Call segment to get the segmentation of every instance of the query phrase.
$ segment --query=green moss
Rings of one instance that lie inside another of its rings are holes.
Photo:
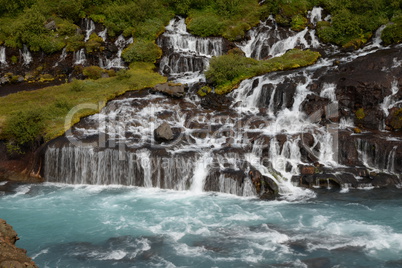
[[[14,64],[18,63],[18,57],[14,55],[11,57],[11,63]]]
[[[361,120],[365,118],[366,114],[365,116],[364,110],[363,108],[359,108],[355,113],[357,119]]]
[[[254,59],[248,58],[240,54],[230,54],[212,58],[209,69],[205,73],[208,82],[215,86],[215,93],[220,94],[225,94],[233,90],[242,80],[250,78],[254,76],[261,75],[269,72],[292,69],[307,66],[315,63],[320,56],[319,52],[313,52],[309,50],[304,51],[296,49],[293,49],[281,56],[267,60],[263,60],[259,61]]]
[[[209,86],[205,86],[201,88],[197,91],[197,94],[201,97],[203,97],[210,93],[212,90]]]
[[[103,45],[102,47],[103,39],[96,34],[97,33],[92,33],[90,36],[89,40],[85,43],[85,48],[87,53],[92,53],[98,51],[103,51],[104,49]]]
[[[55,79],[52,75],[48,74],[43,74],[39,76],[39,78],[38,82],[49,82],[54,80]]]
[[[295,31],[302,31],[306,27],[308,22],[306,17],[305,17],[301,15],[296,15],[292,17],[291,24],[291,29]]]

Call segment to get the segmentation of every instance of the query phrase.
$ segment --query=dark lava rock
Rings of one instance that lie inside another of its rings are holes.
[[[233,102],[232,98],[226,95],[221,95],[210,93],[201,99],[201,106],[206,109],[219,110],[219,111],[223,110],[227,110]]]
[[[174,138],[173,132],[169,124],[165,122],[158,127],[158,128],[154,130],[154,136],[156,141],[159,142],[164,142],[173,140]]]
[[[30,257],[26,257],[26,250],[18,248],[15,245],[16,241],[19,239],[17,234],[9,224],[7,224],[5,220],[0,219],[0,267],[25,268],[33,268],[37,267]]]

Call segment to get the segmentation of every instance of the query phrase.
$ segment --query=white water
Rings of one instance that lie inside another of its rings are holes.
[[[238,44],[239,49],[240,47],[247,57],[252,57],[260,60],[266,57],[275,57],[284,54],[287,50],[292,49],[297,47],[301,47],[305,49],[310,48],[317,48],[321,45],[315,35],[315,30],[311,30],[306,27],[305,29],[299,32],[295,32],[289,29],[279,28],[274,18],[271,15],[265,22],[261,22],[258,26],[253,28],[248,32],[249,40]],[[312,15],[314,15],[314,20],[320,19],[317,9],[314,9]]]
[[[6,48],[4,46],[0,46],[0,66],[5,66],[9,65],[7,64],[6,55]]]
[[[22,58],[23,62],[23,65],[29,65],[33,60],[32,56],[27,46],[25,45],[23,45],[23,50],[21,51],[20,49],[20,54]]]
[[[84,42],[87,42],[89,39],[91,35],[95,30],[95,23],[90,19],[86,18],[84,19],[85,33],[85,37]]]
[[[67,49],[65,48],[63,48],[62,53],[60,56],[59,60],[57,60],[59,61],[55,63],[53,67],[57,67],[59,64],[61,62],[65,60],[67,56]]]
[[[402,103],[402,101],[401,101],[396,98],[396,95],[399,91],[398,82],[399,81],[395,80],[392,82],[391,89],[391,94],[385,97],[383,102],[380,107],[381,107],[386,117],[389,115],[389,110],[396,106],[397,104]]]
[[[106,58],[102,59],[102,58],[99,59],[100,63],[100,67],[108,69],[115,68],[119,69],[126,68],[125,64],[121,57],[123,50],[128,46],[134,42],[133,38],[131,37],[126,39],[123,35],[120,35],[116,40],[114,43],[118,49],[117,53],[115,57],[111,59]]]
[[[81,50],[75,52],[74,55],[74,64],[77,65],[82,65],[86,63],[86,58],[85,49],[84,48],[80,49]]]
[[[209,65],[209,61],[212,56],[218,56],[222,54],[223,46],[222,38],[203,38],[194,36],[188,33],[186,27],[184,18],[179,17],[170,21],[164,34],[159,38],[157,42],[159,46],[168,48],[169,52],[162,57],[160,65],[161,72],[184,82],[186,81],[190,84],[206,78],[201,74]]]
[[[98,36],[102,38],[105,43],[107,39],[107,28],[104,29],[104,30],[98,33]]]

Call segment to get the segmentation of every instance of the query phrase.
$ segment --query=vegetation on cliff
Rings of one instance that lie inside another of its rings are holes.
[[[215,93],[220,94],[224,94],[233,90],[242,80],[270,72],[290,69],[302,67],[310,65],[316,62],[321,55],[317,52],[313,52],[309,50],[303,51],[298,49],[294,49],[289,51],[282,56],[260,61],[246,57],[240,53],[233,52],[222,56],[211,58],[210,67],[206,72],[206,77],[209,82],[215,86]]]
[[[11,151],[18,152],[35,146],[35,142],[42,136],[46,140],[50,140],[61,135],[69,128],[83,117],[96,113],[105,106],[106,102],[130,90],[138,90],[148,87],[152,87],[159,83],[166,82],[166,78],[153,71],[154,65],[147,63],[137,63],[131,65],[129,70],[125,70],[118,72],[116,77],[94,80],[89,79],[84,81],[76,80],[71,83],[61,85],[33,91],[25,91],[10,95],[0,98],[0,139],[7,139],[9,142],[8,146]],[[77,110],[68,125],[65,125],[65,119],[71,109],[80,104],[86,104],[82,108]]]
[[[85,47],[84,37],[78,26],[82,18],[89,18],[107,27],[109,36],[116,36],[121,33],[126,37],[132,36],[136,40],[127,53],[126,60],[137,60],[138,56],[132,56],[133,46],[137,48],[141,46],[144,53],[153,45],[156,38],[163,31],[165,26],[174,15],[181,15],[186,17],[189,30],[195,35],[206,36],[223,36],[231,40],[236,40],[244,37],[245,31],[256,25],[261,20],[272,14],[279,24],[291,27],[295,30],[302,30],[307,24],[306,14],[315,6],[322,6],[332,17],[331,22],[322,22],[317,25],[318,36],[325,42],[329,42],[345,46],[357,46],[365,43],[377,28],[381,25],[392,21],[394,24],[388,26],[384,34],[387,43],[401,42],[400,24],[402,9],[402,0],[373,0],[363,1],[341,0],[283,0],[263,1],[251,0],[156,0],[152,1],[144,0],[120,0],[116,1],[108,0],[62,0],[58,1],[46,0],[20,0],[16,1],[0,0],[0,44],[15,48],[21,48],[25,44],[33,51],[43,50],[46,54],[62,50],[65,46],[70,52]],[[87,48],[89,53],[95,48]]]

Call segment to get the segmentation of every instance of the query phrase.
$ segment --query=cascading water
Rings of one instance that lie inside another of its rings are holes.
[[[255,58],[260,60],[266,58],[283,55],[287,50],[298,47],[307,48],[317,48],[321,46],[315,35],[315,30],[307,28],[299,32],[295,32],[290,29],[279,27],[274,19],[271,15],[265,22],[261,22],[259,26],[255,27],[248,32],[249,41],[244,41],[237,46],[243,50],[243,51],[247,57]],[[318,9],[315,9],[311,16],[311,20],[317,21],[321,16]]]
[[[107,28],[104,29],[104,30],[98,33],[98,36],[102,38],[105,43],[107,39]]]
[[[185,21],[183,18],[178,17],[170,21],[170,23],[166,28],[165,33],[160,36],[157,41],[157,44],[165,50],[160,63],[160,72],[177,81],[186,83],[198,82],[205,79],[201,73],[209,66],[209,61],[212,56],[220,56],[223,52],[223,38],[204,38],[196,37],[188,33],[186,28]]]
[[[65,60],[67,56],[67,49],[65,48],[63,48],[62,53],[60,56],[59,60],[55,63],[53,67],[57,67],[59,64],[61,62]]]
[[[6,55],[6,48],[4,46],[0,46],[0,66],[5,66],[9,65],[7,64]]]
[[[115,57],[111,59],[105,58],[104,59],[100,58],[100,67],[108,69],[115,68],[120,68],[118,69],[124,68],[126,67],[121,57],[123,50],[134,41],[132,37],[127,39],[125,39],[123,35],[120,35],[116,40],[114,43],[118,50],[117,53]]]
[[[25,45],[23,45],[23,50],[21,51],[20,49],[20,54],[22,59],[23,65],[27,65],[26,66],[30,64],[33,60],[32,56],[27,46]]]
[[[79,50],[74,53],[74,64],[77,65],[82,65],[86,63],[86,58],[85,49],[83,48]]]
[[[85,33],[85,37],[84,42],[87,42],[89,39],[91,35],[95,30],[95,23],[90,19],[86,18],[84,19]]]
[[[339,71],[338,64],[373,53],[373,49],[362,49],[354,53],[346,53],[330,59],[322,59],[313,66],[284,73],[272,73],[245,80],[227,98],[233,100],[233,104],[223,111],[206,113],[200,105],[200,100],[181,99],[177,100],[161,95],[150,95],[145,92],[135,93],[125,99],[112,101],[98,115],[89,117],[73,128],[65,141],[50,146],[46,153],[45,176],[49,181],[92,184],[118,184],[181,190],[223,192],[246,196],[262,195],[261,180],[266,184],[272,182],[279,185],[279,193],[284,196],[311,196],[311,192],[293,186],[294,179],[298,177],[304,166],[308,175],[322,169],[322,182],[318,174],[313,184],[325,183],[328,188],[333,179],[339,180],[339,176],[345,176],[349,180],[339,182],[343,187],[358,186],[360,173],[354,169],[356,164],[369,169],[391,170],[394,175],[397,171],[396,157],[401,149],[393,143],[383,152],[391,155],[386,161],[370,160],[364,148],[370,148],[365,137],[355,136],[352,141],[359,150],[359,163],[345,165],[348,159],[338,152],[340,131],[349,131],[355,126],[352,117],[340,118],[339,107],[343,102],[338,101],[338,85],[334,82],[319,83],[320,77],[327,73]],[[166,27],[166,31],[157,41],[165,52],[159,67],[161,71],[177,81],[192,81],[186,78],[199,76],[211,57],[223,53],[223,40],[218,38],[199,38],[188,34],[183,18],[176,18]],[[280,31],[271,17],[264,23],[250,31],[250,41],[240,46],[248,56],[260,58],[265,54],[279,55],[289,48],[302,44],[306,47],[315,47],[314,38],[306,38],[315,33],[307,28],[300,33]],[[155,142],[154,130],[163,123],[168,123],[174,134],[174,140],[164,143]],[[382,105],[384,113],[397,104],[397,88],[394,81],[391,94]],[[115,43],[120,52],[113,67],[120,66],[120,57],[122,49],[133,41],[120,36]],[[308,14],[312,24],[322,20],[322,9],[316,8]],[[335,175],[325,175],[326,169],[339,170]],[[323,104],[307,113],[309,105]],[[374,39],[372,44],[380,44]]]

